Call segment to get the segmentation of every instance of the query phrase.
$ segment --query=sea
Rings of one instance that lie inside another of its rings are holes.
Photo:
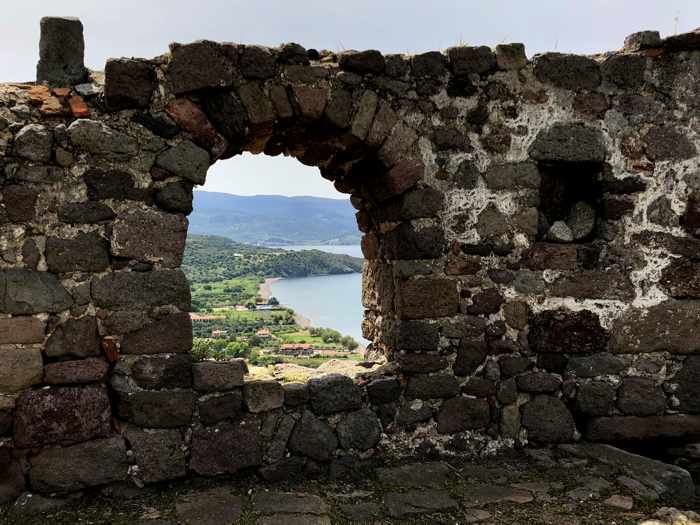
[[[344,335],[349,335],[365,347],[369,342],[362,338],[361,327],[364,311],[361,303],[362,277],[361,273],[348,274],[281,279],[272,283],[272,293],[283,305],[288,306],[310,321],[312,326],[331,328],[339,331]],[[281,246],[280,248],[296,251],[313,249],[338,254],[346,254],[362,258],[360,245],[300,245],[298,246]]]

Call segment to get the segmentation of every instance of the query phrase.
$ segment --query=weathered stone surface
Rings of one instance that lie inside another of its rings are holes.
[[[603,381],[591,381],[579,385],[577,393],[575,406],[577,411],[590,416],[603,416],[608,415],[613,411],[616,392],[616,388],[612,385]]]
[[[150,354],[173,353],[186,353],[190,351],[192,338],[192,324],[188,313],[183,312],[168,315],[145,326],[135,331],[125,334],[121,343],[121,352],[125,354]]]
[[[191,300],[189,284],[184,274],[179,270],[159,270],[148,272],[117,272],[93,279],[91,289],[94,302],[99,306],[108,308],[121,306],[130,307],[137,305],[152,305],[150,306],[172,304],[183,310],[188,310]]]
[[[545,53],[535,58],[535,76],[541,81],[566,89],[575,90],[594,89],[600,84],[601,78],[599,67],[595,60],[583,56],[554,53]]]
[[[614,375],[619,373],[627,367],[623,360],[609,353],[600,353],[587,356],[572,356],[567,362],[566,371],[582,378],[589,378],[604,375]]]
[[[156,165],[170,172],[174,175],[184,178],[196,184],[204,184],[207,172],[210,162],[210,157],[207,151],[197,146],[190,141],[184,141],[169,149],[159,155],[156,160]]]
[[[119,214],[113,224],[111,240],[111,251],[113,255],[130,258],[142,261],[160,260],[164,267],[172,268],[180,266],[184,252],[188,223],[187,219],[182,215],[159,212],[152,209],[148,210],[137,210]]]
[[[253,413],[263,412],[282,407],[284,403],[284,391],[281,384],[275,380],[261,380],[246,382],[243,388],[244,401],[249,411]]]
[[[696,414],[700,412],[700,356],[690,356],[685,361],[682,368],[674,377],[673,381],[678,384],[678,388],[675,394],[680,403],[679,407],[682,411]]]
[[[289,406],[297,406],[305,404],[309,398],[308,384],[304,383],[284,383],[283,387],[285,395],[285,404]]]
[[[0,347],[0,358],[2,361],[2,367],[0,367],[0,392],[18,392],[41,382],[43,373],[43,365],[41,352],[38,348],[14,347]]]
[[[193,210],[193,187],[191,183],[173,182],[168,184],[157,190],[155,197],[155,201],[158,206],[163,209],[171,212],[182,213],[186,215],[190,214]]]
[[[121,436],[115,436],[110,438],[87,442],[64,448],[51,448],[43,450],[37,455],[31,458],[29,480],[33,489],[42,493],[75,491],[123,480],[127,477],[128,465],[125,443]]]
[[[643,416],[663,414],[667,406],[666,398],[662,389],[656,385],[653,379],[642,377],[628,377],[623,379],[618,395],[617,405],[624,414]]]
[[[418,463],[412,463],[395,467],[379,468],[376,471],[378,481],[383,484],[389,486],[398,486],[406,488],[440,488],[450,481],[450,467],[445,463],[433,461],[425,461]]]
[[[167,114],[174,120],[177,125],[190,134],[196,143],[202,147],[212,152],[213,158],[217,157],[226,150],[227,145],[222,137],[217,132],[205,114],[199,106],[187,98],[177,98],[169,103],[166,107]]]
[[[508,302],[503,305],[502,309],[505,321],[508,325],[514,328],[520,329],[524,328],[527,324],[530,313],[529,306],[524,301],[514,301],[512,302]]]
[[[688,198],[686,206],[686,210],[682,218],[682,224],[685,230],[692,236],[700,238],[700,191],[694,191]],[[689,242],[692,240],[688,240],[685,242]]]
[[[234,420],[240,418],[243,413],[243,394],[239,391],[232,391],[225,394],[212,397],[200,398],[197,403],[200,420],[206,425],[213,425],[225,420]]]
[[[467,376],[472,374],[483,362],[487,354],[486,344],[481,340],[472,340],[464,339],[461,343],[458,349],[456,358],[453,367],[453,372],[459,376]]]
[[[190,468],[201,475],[214,475],[226,473],[234,473],[243,468],[259,465],[262,460],[260,429],[259,422],[249,419],[236,424],[223,426],[213,429],[196,431],[193,436],[192,453]]]
[[[490,411],[488,401],[484,399],[477,399],[461,397],[457,397],[444,401],[438,413],[437,420],[438,433],[452,433],[461,432],[467,430],[476,430],[486,428],[490,421]]]
[[[592,233],[595,226],[596,218],[595,210],[588,204],[586,202],[580,201],[573,206],[570,212],[566,222],[572,233],[574,240],[578,241],[587,237]]]
[[[177,94],[209,87],[222,87],[231,85],[233,78],[232,66],[221,45],[207,41],[200,41],[185,45],[172,44],[170,61],[168,65],[167,76],[173,92]]]
[[[322,117],[328,101],[328,89],[325,87],[313,87],[302,85],[293,86],[294,95],[302,116],[311,120],[316,120]]]
[[[99,121],[86,119],[78,119],[67,128],[68,136],[75,147],[88,153],[98,156],[104,156],[114,160],[129,158],[137,154],[138,148],[136,140],[130,136],[114,129]]]
[[[44,382],[51,385],[70,384],[80,384],[97,382],[102,381],[106,377],[109,366],[107,362],[101,358],[87,358],[87,359],[72,361],[65,361],[47,364],[44,370]]]
[[[190,425],[194,408],[194,393],[189,390],[165,391],[148,391],[144,390],[131,393],[119,393],[118,412],[120,417],[141,427],[154,428],[175,428]]]
[[[49,389],[30,391],[21,394],[16,403],[14,430],[15,445],[25,448],[54,444],[64,445],[106,436],[110,434],[111,411],[106,389],[102,387],[60,387]]]
[[[528,189],[539,190],[541,179],[539,172],[535,163],[529,162],[521,162],[490,166],[484,175],[484,180],[489,188],[495,190],[517,190]]]
[[[417,229],[408,222],[404,222],[386,234],[383,241],[384,255],[387,259],[400,260],[407,260],[430,259],[438,257],[445,251],[445,241],[444,232],[439,228],[435,226],[429,226]]]
[[[611,331],[612,337],[610,343],[611,350],[615,353],[632,353],[666,351],[683,354],[700,352],[700,333],[697,329],[697,320],[700,316],[700,305],[690,301],[668,301],[648,308],[630,308],[619,318],[615,322]]]
[[[216,128],[226,139],[232,148],[239,148],[246,134],[246,128],[248,121],[248,117],[246,109],[239,98],[234,92],[216,91],[202,101],[202,107],[208,118]],[[286,92],[284,92],[285,99],[286,101]]]
[[[549,310],[535,315],[531,320],[531,326],[529,334],[529,342],[531,347],[535,352],[548,353],[593,353],[603,351],[607,345],[608,335],[601,326],[597,314],[587,310],[572,312]]]
[[[54,86],[68,86],[82,83],[86,80],[88,72],[84,65],[84,43],[82,23],[77,18],[65,17],[43,17],[40,24],[41,34],[39,46],[40,59],[37,65],[37,82],[45,81]]]
[[[646,67],[647,60],[645,56],[634,54],[618,54],[609,57],[601,64],[601,71],[604,79],[614,84],[623,89],[630,90],[635,90],[642,86],[644,82],[644,74]]]
[[[108,221],[114,218],[115,215],[111,208],[99,202],[82,202],[80,203],[71,203],[63,205],[58,211],[58,216],[61,221],[71,224],[93,224]]]
[[[14,153],[19,157],[36,162],[49,162],[51,158],[53,142],[53,133],[43,125],[35,124],[28,124],[21,129],[15,137],[14,146]]]
[[[340,55],[339,60],[339,65],[341,69],[361,74],[369,73],[375,75],[383,72],[385,65],[385,60],[382,54],[376,50],[367,50],[358,52],[347,52]]]
[[[554,296],[561,297],[570,297],[590,299],[604,299],[630,301],[635,298],[635,290],[627,274],[616,271],[605,272],[581,270],[573,274],[560,276],[549,288],[549,292]]]
[[[396,518],[403,518],[427,513],[446,512],[457,510],[459,506],[457,502],[451,498],[448,492],[444,490],[415,490],[403,493],[398,493],[392,492],[385,494],[384,502],[386,510],[391,517]]]
[[[155,84],[155,72],[153,66],[142,60],[121,58],[123,59],[108,59],[105,65],[105,79],[104,96],[106,105],[109,110],[116,110],[130,108],[143,108],[148,107]]]
[[[176,354],[174,355],[159,355],[123,358],[116,364],[115,372],[119,372],[124,368],[128,367],[127,373],[140,388],[155,390],[167,388],[190,388],[192,384],[192,357],[188,354]]]
[[[577,123],[572,124],[559,122],[554,124],[549,128],[538,133],[537,137],[530,147],[529,154],[535,160],[547,162],[604,162],[607,153],[602,134],[599,130]]]
[[[141,429],[129,425],[123,435],[129,444],[137,466],[139,479],[146,483],[175,479],[186,475],[186,459],[184,449],[184,441],[180,430],[163,430]]]
[[[11,206],[6,206],[7,219],[11,222],[21,223],[35,220],[36,210],[36,203],[38,195],[34,189],[17,184],[12,184],[4,187],[2,191],[4,202],[14,204]]]
[[[681,259],[674,259],[663,271],[661,277],[660,282],[670,296],[677,299],[700,299],[700,263]]]
[[[465,76],[471,74],[481,74],[486,73],[496,68],[496,57],[493,52],[489,47],[485,46],[472,47],[468,46],[449,47],[446,52],[449,60],[451,69],[453,74],[459,76]]]
[[[63,273],[79,271],[88,272],[101,272],[109,268],[109,253],[107,241],[96,232],[80,233],[72,239],[64,239],[56,237],[49,237],[46,241],[45,255],[48,268],[52,273]]]
[[[530,393],[552,393],[558,391],[561,386],[561,380],[557,377],[544,372],[529,372],[522,375],[518,376],[516,380],[519,390]]]
[[[421,399],[429,399],[448,398],[458,395],[460,390],[459,383],[453,374],[445,372],[442,372],[430,375],[423,374],[410,377],[407,384],[405,392],[405,396],[410,399],[416,398]]]
[[[690,439],[700,437],[700,416],[680,414],[665,415],[641,417],[637,416],[614,416],[591,419],[585,429],[585,435],[588,440],[605,442],[628,441],[637,441],[649,439],[670,439],[677,438]]]
[[[204,491],[193,492],[182,497],[176,503],[176,509],[177,519],[185,525],[216,525],[232,523],[236,523],[242,515],[244,502],[239,496],[232,494],[230,489],[226,487],[218,487]]]
[[[308,383],[310,401],[313,411],[318,414],[329,414],[343,411],[360,409],[361,403],[361,391],[351,378],[338,374],[330,374],[325,376],[310,379]]]
[[[398,315],[403,319],[415,319],[445,317],[457,314],[459,310],[459,295],[455,281],[446,279],[424,278],[404,282],[398,290],[397,305]]]
[[[85,182],[87,186],[87,190],[88,198],[92,201],[111,199],[120,200],[131,200],[149,202],[151,201],[150,190],[135,187],[135,183],[132,175],[126,172],[117,170],[89,169],[85,175]],[[101,213],[106,214],[103,210]]]
[[[503,70],[513,70],[522,68],[527,65],[527,59],[524,45],[520,43],[513,43],[509,44],[498,44],[495,51],[498,69]]]
[[[429,373],[444,369],[448,366],[448,361],[441,355],[437,353],[400,353],[395,357],[403,373]]]
[[[539,395],[523,406],[522,424],[528,432],[528,440],[544,443],[559,443],[572,441],[575,429],[574,421],[570,413],[562,401],[555,397],[543,395]]]
[[[100,345],[97,332],[97,320],[93,317],[87,316],[79,319],[70,319],[56,328],[47,341],[45,350],[47,357],[61,357],[65,356],[82,357],[98,356],[100,352]]]
[[[497,313],[504,301],[504,299],[500,292],[495,288],[488,288],[476,294],[472,298],[472,304],[467,309],[467,313],[474,315],[480,315]]]
[[[206,361],[193,364],[194,388],[199,391],[209,392],[230,390],[244,385],[244,377],[248,372],[247,365],[243,359],[233,359],[226,361]]]
[[[492,381],[487,379],[476,377],[471,377],[462,387],[462,392],[470,396],[483,397],[489,397],[496,394],[496,384]]]
[[[625,38],[623,50],[633,52],[648,48],[661,47],[661,39],[658,31],[640,31],[629,35]]]
[[[693,142],[684,134],[671,126],[664,126],[658,125],[650,128],[644,135],[643,139],[646,146],[645,150],[647,155],[650,159],[660,161],[689,159],[697,154],[697,149]]]
[[[55,276],[49,273],[22,269],[6,269],[0,271],[0,299],[0,312],[16,315],[32,314],[45,312],[56,313],[68,309],[73,303],[72,297]]]
[[[534,498],[532,492],[518,488],[486,484],[481,484],[469,487],[465,491],[465,496],[463,500],[463,505],[468,508],[473,507],[480,507],[488,504],[509,502],[512,503],[522,504],[531,502]]]
[[[338,446],[338,441],[335,435],[328,425],[308,411],[304,411],[303,415],[296,425],[290,437],[288,446],[291,451],[319,461],[329,461]]]
[[[438,77],[443,75],[447,72],[446,67],[447,59],[442,53],[435,51],[431,51],[415,55],[411,58],[412,72],[415,77]]]
[[[400,384],[395,378],[379,378],[374,380],[367,385],[367,392],[371,402],[376,405],[387,403],[395,401],[400,397],[402,389]]]
[[[25,482],[24,473],[20,461],[13,457],[12,450],[8,447],[3,447],[0,451],[0,481],[0,504],[4,504],[14,502],[25,490]]]
[[[5,344],[25,344],[40,343],[44,341],[46,328],[46,322],[36,317],[14,317],[12,318],[4,318],[0,319],[0,345]]]
[[[341,447],[345,449],[367,450],[376,445],[380,438],[381,434],[381,426],[374,412],[368,408],[364,408],[357,411],[348,413],[341,419],[336,428],[339,442]]]
[[[275,59],[270,49],[262,46],[255,46],[247,45],[242,48],[239,66],[242,74],[246,78],[261,80],[271,77],[274,73],[274,65]]]

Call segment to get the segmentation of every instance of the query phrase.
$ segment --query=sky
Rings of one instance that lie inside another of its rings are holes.
[[[186,42],[203,39],[275,46],[292,40],[310,48],[339,51],[350,49],[378,49],[386,53],[414,53],[442,49],[457,44],[494,46],[499,43],[520,42],[525,44],[528,56],[545,51],[592,53],[620,48],[626,35],[644,29],[658,30],[664,36],[700,27],[700,0],[323,0],[121,0],[114,2],[79,0],[22,0],[5,9],[0,21],[0,82],[34,80],[38,55],[39,21],[42,16],[78,16],[85,26],[86,66],[103,71],[106,59],[112,57],[152,57],[166,53],[170,42]],[[245,155],[213,165],[205,189],[243,195],[263,194],[304,195],[344,198],[315,169],[288,158]]]

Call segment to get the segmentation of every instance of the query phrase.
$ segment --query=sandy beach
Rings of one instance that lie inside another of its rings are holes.
[[[271,285],[282,278],[266,278],[263,283],[260,284],[258,295],[266,302],[269,300],[272,295],[272,290]]]

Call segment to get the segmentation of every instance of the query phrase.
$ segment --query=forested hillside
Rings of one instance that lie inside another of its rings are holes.
[[[346,255],[332,254],[316,250],[299,251],[295,252],[278,249],[252,246],[238,243],[224,237],[215,236],[189,235],[187,241],[183,264],[183,269],[192,283],[199,283],[221,281],[244,276],[256,275],[263,277],[303,277],[311,275],[323,275],[361,272],[363,260]]]
[[[197,190],[194,194],[194,211],[189,217],[190,222],[189,231],[194,234],[220,235],[243,243],[259,245],[278,246],[292,244],[360,244],[360,236],[354,216],[355,212],[348,199],[333,199],[313,197],[289,197],[268,195],[250,196],[241,196]]]

